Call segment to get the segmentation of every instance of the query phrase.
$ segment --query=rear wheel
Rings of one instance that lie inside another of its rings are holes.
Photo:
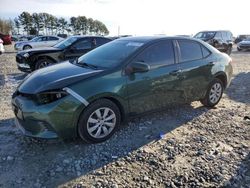
[[[118,107],[111,101],[107,99],[102,99],[94,102],[87,107],[83,112],[80,117],[78,124],[78,132],[80,137],[85,141],[89,143],[97,143],[102,142],[108,139],[112,136],[115,131],[115,130],[120,123],[121,119],[120,111]]]
[[[221,80],[216,78],[210,83],[210,84],[207,90],[205,97],[199,101],[203,104],[203,105],[208,107],[212,107],[218,104],[222,96],[224,88],[223,89],[223,84]]]
[[[36,62],[35,69],[38,69],[46,67],[53,64],[54,62],[52,60],[45,58],[41,59],[40,59]]]

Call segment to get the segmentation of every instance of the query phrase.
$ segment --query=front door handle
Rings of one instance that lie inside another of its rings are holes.
[[[170,75],[175,76],[181,75],[179,74],[183,71],[179,70],[173,70],[175,71],[171,71],[170,74]]]

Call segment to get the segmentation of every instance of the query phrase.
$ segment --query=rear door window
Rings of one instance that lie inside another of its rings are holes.
[[[41,37],[41,41],[48,41],[48,37]]]
[[[196,60],[204,58],[203,57],[202,50],[200,44],[197,42],[189,40],[178,40],[178,42],[180,50],[180,63]]]
[[[152,67],[150,68],[156,68],[161,66],[170,65],[175,63],[175,58],[173,46],[171,39],[167,41],[162,41],[152,45],[147,48],[140,54],[136,57],[135,61],[139,62],[143,62],[148,64]]]

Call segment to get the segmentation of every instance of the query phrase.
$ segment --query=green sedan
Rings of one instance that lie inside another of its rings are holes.
[[[204,106],[213,107],[221,100],[224,89],[229,85],[232,74],[231,58],[227,55],[220,52],[208,44],[199,40],[179,37],[130,37],[115,40],[95,49],[72,62],[68,61],[37,70],[26,77],[14,93],[12,99],[12,105],[17,125],[25,135],[42,138],[70,138],[80,136],[85,142],[96,143],[109,139],[123,120],[130,117],[149,111],[154,111],[165,108],[171,104],[192,102],[199,100]]]

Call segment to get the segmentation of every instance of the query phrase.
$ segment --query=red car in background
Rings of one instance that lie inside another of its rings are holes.
[[[6,45],[13,43],[11,41],[11,35],[5,35],[1,33],[0,32],[0,37],[3,41],[3,44]]]

